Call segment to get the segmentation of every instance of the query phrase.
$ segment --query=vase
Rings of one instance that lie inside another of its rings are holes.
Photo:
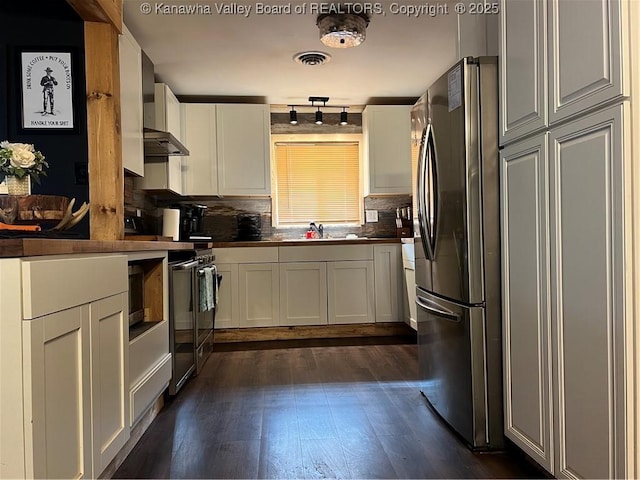
[[[12,175],[8,175],[4,178],[6,179],[7,190],[9,195],[15,195],[22,196],[31,194],[31,186],[30,177],[27,175],[21,178]]]

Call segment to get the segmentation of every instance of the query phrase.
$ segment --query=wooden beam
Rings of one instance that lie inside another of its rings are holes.
[[[67,0],[67,2],[78,14],[85,22],[94,22],[111,24],[115,28],[118,33],[122,33],[122,0]]]
[[[343,338],[352,337],[371,337],[404,336],[415,335],[415,331],[403,322],[392,322],[386,323],[353,324],[343,325],[301,326],[224,329],[214,330],[214,343],[220,343],[282,340],[303,339]]]
[[[85,46],[87,109],[87,118],[89,149],[90,234],[91,240],[122,240],[124,236],[124,177],[122,161],[120,107],[119,53],[118,32],[110,23],[85,22]]]

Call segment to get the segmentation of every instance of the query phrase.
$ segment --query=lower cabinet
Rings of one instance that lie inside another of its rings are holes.
[[[90,331],[89,307],[85,305],[40,317],[23,323],[23,345],[24,357],[30,366],[25,370],[24,401],[25,428],[24,477],[29,478],[93,478],[92,451],[91,426],[92,416],[84,412],[91,412]]]
[[[327,325],[327,268],[325,262],[301,262],[299,263],[286,263],[280,264],[280,325],[284,326],[307,325]]]
[[[259,264],[239,264],[238,269],[238,292],[240,300],[239,309],[240,327],[261,327],[279,325],[279,269],[277,263],[261,263]]]
[[[61,256],[0,260],[0,315],[3,325],[0,354],[0,410],[3,419],[0,434],[0,478],[97,478],[130,437],[127,358],[128,336],[127,257],[122,255]]]
[[[340,262],[327,262],[328,297],[328,324],[367,323],[372,322],[375,310],[374,299],[374,274],[373,261],[344,261]]]
[[[89,306],[91,340],[90,344],[91,356],[91,408],[94,473],[102,472],[108,465],[129,438],[129,404],[128,400],[129,388],[127,365],[128,353],[128,299],[124,293],[93,302]]]
[[[218,303],[216,307],[215,322],[215,328],[234,328],[239,327],[239,313],[238,282],[238,264],[221,264],[216,264],[218,274],[222,276],[222,281],[218,290],[219,294]]]
[[[636,295],[626,284],[625,253],[630,247],[625,231],[625,220],[629,214],[624,179],[630,168],[631,156],[624,153],[625,109],[624,105],[611,107],[553,129],[547,133],[506,147],[501,153],[505,416],[506,435],[557,478],[625,478],[632,473],[636,460],[633,439],[627,434],[634,417],[634,400],[627,383],[634,370],[629,354],[633,344],[633,317],[626,309],[626,295]]]
[[[222,275],[215,324],[216,328],[318,325],[402,321],[401,286],[402,270],[400,245],[351,245],[224,248],[215,249],[218,273]]]

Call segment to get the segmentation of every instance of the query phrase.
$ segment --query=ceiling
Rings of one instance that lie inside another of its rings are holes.
[[[139,0],[124,0],[124,22],[154,64],[157,81],[166,82],[177,96],[260,97],[266,103],[278,105],[308,104],[308,96],[330,96],[329,105],[361,105],[382,103],[406,103],[422,94],[434,80],[457,60],[457,17],[453,12],[453,3],[439,2],[449,7],[449,14],[410,16],[394,13],[393,2],[380,2],[382,13],[372,15],[367,31],[366,41],[358,47],[343,49],[331,49],[320,42],[316,24],[317,13],[295,14],[294,10],[304,3],[307,8],[326,4],[296,1],[264,0],[263,5],[273,6],[291,4],[292,13],[258,15],[255,10],[257,2],[215,2],[203,0],[196,2],[187,0],[158,2],[150,1],[152,12],[146,15],[141,12],[143,3]],[[332,57],[330,62],[317,66],[304,66],[293,61],[294,54],[307,50],[327,52]],[[165,6],[190,5],[199,10],[200,14],[185,15],[157,13],[156,5]],[[238,5],[253,7],[249,15],[217,13],[221,6],[232,8]],[[401,0],[394,5],[426,5],[418,0]],[[361,3],[356,5],[376,5]]]

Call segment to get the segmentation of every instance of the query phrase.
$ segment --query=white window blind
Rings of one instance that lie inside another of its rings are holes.
[[[359,144],[351,142],[327,143],[318,142],[314,143],[275,143],[276,159],[276,202],[278,225],[294,224],[306,224],[312,221],[323,223],[360,223]]]

